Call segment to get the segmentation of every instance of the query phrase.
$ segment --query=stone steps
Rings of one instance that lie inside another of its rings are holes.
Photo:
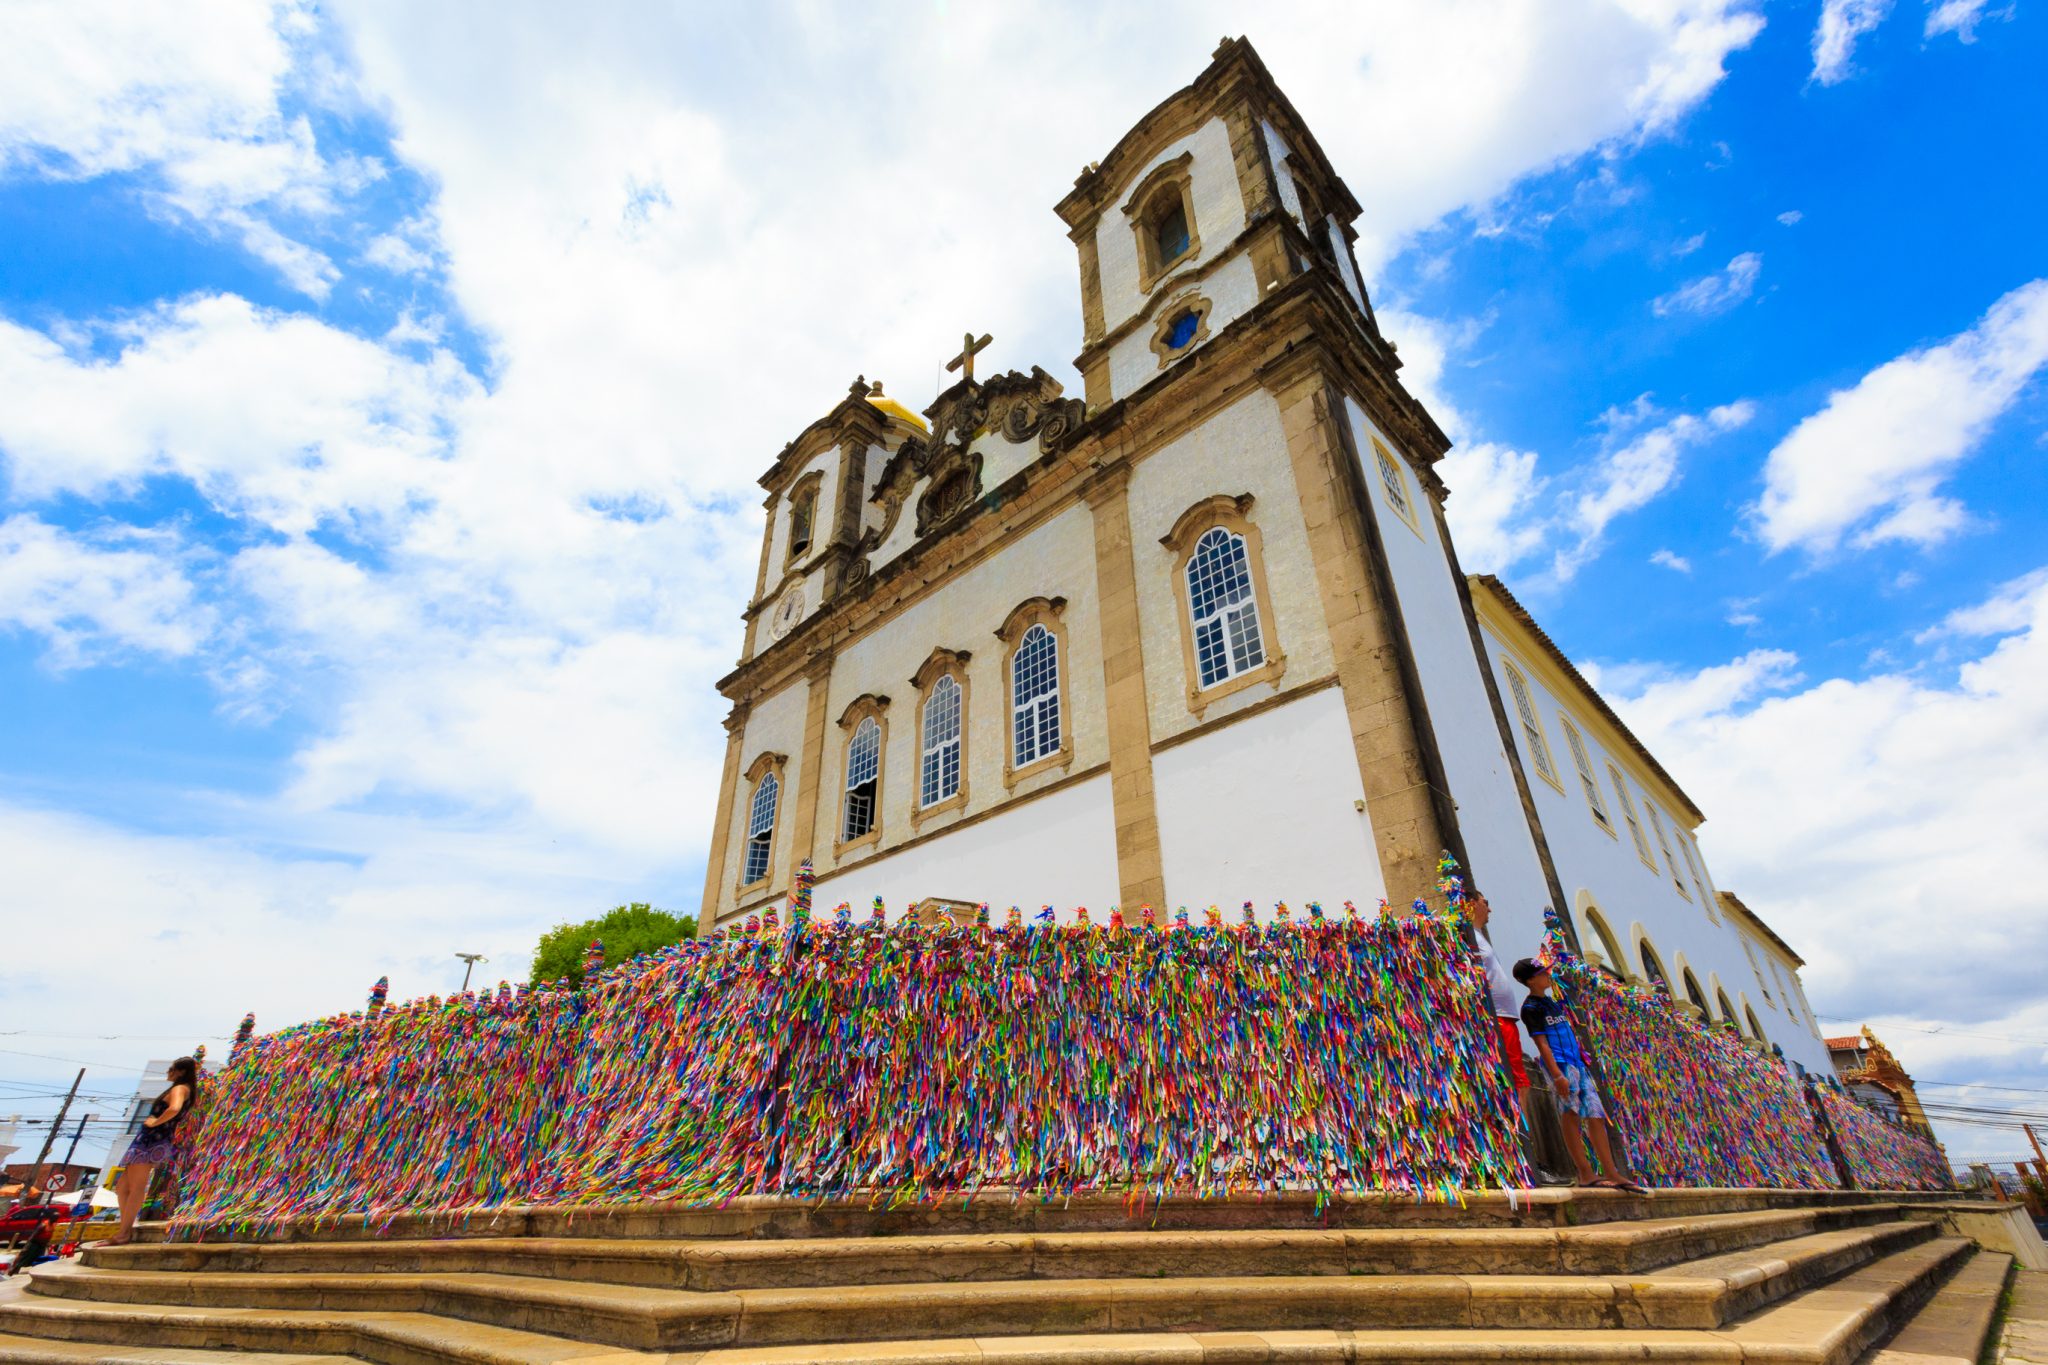
[[[1276,1275],[847,1285],[701,1293],[507,1275],[378,1273],[348,1275],[104,1270],[73,1264],[34,1271],[35,1296],[0,1312],[0,1329],[61,1337],[72,1329],[106,1341],[142,1324],[175,1344],[332,1351],[350,1323],[406,1317],[648,1351],[1040,1334],[1195,1333],[1314,1329],[1528,1329],[1532,1330],[1709,1329],[1862,1265],[1932,1240],[1931,1223],[1900,1221],[1802,1236],[1643,1277],[1493,1275]]]
[[[1526,1274],[1630,1274],[1809,1234],[1899,1220],[1904,1207],[1894,1202],[1836,1208],[1771,1210],[1575,1227],[1138,1231],[691,1241],[546,1237],[317,1243],[164,1243],[88,1249],[83,1260],[94,1269],[250,1273],[495,1273],[701,1291],[861,1284],[1166,1276],[1473,1273]]]
[[[1980,1252],[1966,1262],[1952,1278],[1877,1351],[1866,1357],[1865,1365],[1977,1365],[1997,1318],[2000,1301],[2013,1265],[2013,1257],[1997,1252]]]
[[[1780,1362],[1784,1365],[1848,1365],[1934,1293],[1942,1276],[1972,1255],[1962,1239],[1930,1239],[1853,1271],[1836,1282],[1807,1290],[1729,1329],[1632,1330],[1280,1329],[1246,1331],[996,1336],[841,1345],[719,1349],[675,1353],[629,1351],[406,1313],[251,1313],[230,1327],[205,1323],[203,1310],[167,1307],[72,1310],[93,1315],[68,1324],[72,1339],[41,1343],[0,1335],[0,1361],[29,1365],[86,1359],[72,1350],[79,1341],[152,1333],[155,1353],[103,1354],[97,1359],[176,1361],[196,1343],[225,1347],[224,1333],[261,1350],[296,1337],[315,1356],[351,1353],[380,1365],[573,1365],[788,1365],[830,1361],[842,1365],[1084,1365],[1249,1362],[1435,1361],[1458,1365],[1505,1360],[1532,1362]],[[264,1359],[245,1355],[221,1355],[219,1365]]]

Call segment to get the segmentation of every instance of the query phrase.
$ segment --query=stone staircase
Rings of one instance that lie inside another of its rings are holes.
[[[984,1195],[971,1203],[895,1210],[746,1199],[716,1210],[660,1205],[514,1209],[466,1221],[434,1216],[290,1226],[259,1240],[132,1244],[33,1271],[29,1291],[0,1298],[0,1362],[378,1362],[382,1365],[704,1365],[820,1361],[1075,1365],[1120,1362],[1619,1360],[1833,1362],[1975,1360],[2010,1262],[1944,1230],[1943,1214],[1963,1205],[1908,1195],[1701,1190],[1639,1198],[1600,1190],[1485,1194],[1462,1210],[1366,1199],[1343,1199],[1319,1211],[1306,1197],[1166,1202],[1134,1218],[1119,1200],[1092,1196],[1047,1205]]]

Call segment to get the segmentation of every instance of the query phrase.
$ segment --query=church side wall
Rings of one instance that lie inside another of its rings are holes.
[[[1373,425],[1356,402],[1347,398],[1346,411],[1360,458],[1418,674],[1476,884],[1487,894],[1496,916],[1493,942],[1505,961],[1534,952],[1542,933],[1541,911],[1551,897],[1472,643],[1463,605],[1424,493],[1399,453],[1400,445]],[[1376,435],[1401,466],[1415,520],[1413,526],[1389,505],[1371,446]]]
[[[1108,754],[1092,518],[1086,505],[1077,502],[844,649],[832,667],[813,856],[821,879],[840,866],[876,858],[914,838],[933,849],[949,841],[936,833],[1106,762]],[[1059,659],[1065,688],[1062,722],[1073,751],[1069,761],[1020,779],[1013,790],[1004,785],[1012,722],[1004,642],[995,634],[1019,604],[1034,597],[1065,599],[1057,619],[1065,634]],[[919,694],[910,681],[936,647],[968,653],[963,809],[937,813],[918,825],[912,821],[920,756]],[[880,797],[879,845],[835,854],[834,841],[840,832],[848,733],[837,724],[849,705],[865,694],[887,698]],[[1098,902],[1114,895],[1117,884],[1113,857],[1106,877],[1091,894]],[[1026,856],[1044,859],[1048,849],[1029,845]],[[1113,830],[1113,819],[1103,813],[1104,838]],[[991,899],[988,892],[962,898]]]
[[[1748,1032],[1742,1011],[1753,1008],[1769,1039],[1810,1070],[1828,1072],[1827,1052],[1802,1013],[1791,1011],[1774,984],[1768,1001],[1742,947],[1741,931],[1725,918],[1714,924],[1696,898],[1681,897],[1661,862],[1662,853],[1648,827],[1646,803],[1654,800],[1672,838],[1678,837],[1670,804],[1653,796],[1633,757],[1602,741],[1603,722],[1561,699],[1561,687],[1534,651],[1505,642],[1491,623],[1482,620],[1482,639],[1504,700],[1512,696],[1502,657],[1510,658],[1528,685],[1562,789],[1541,777],[1531,760],[1518,724],[1515,735],[1550,850],[1584,948],[1612,959],[1587,915],[1588,905],[1598,910],[1628,960],[1607,964],[1626,975],[1645,975],[1640,949],[1646,937],[1663,963],[1675,994],[1684,999],[1683,969],[1689,967],[1702,986],[1718,1019],[1717,990],[1724,990],[1735,1006],[1738,1025]],[[1576,774],[1559,715],[1568,713],[1584,739],[1614,832],[1606,832],[1594,821]],[[1637,854],[1607,769],[1610,762],[1623,771],[1649,846],[1661,865],[1653,871]],[[1769,971],[1758,945],[1758,965]]]
[[[1074,906],[1090,905],[1099,923],[1105,921],[1108,903],[1115,898],[1118,876],[1109,774],[1102,773],[1002,811],[987,819],[895,853],[886,851],[821,877],[814,894],[814,916],[827,917],[838,902],[850,902],[863,920],[874,895],[883,896],[890,919],[900,919],[907,908],[927,898],[990,903],[994,922],[1000,926],[1008,905],[1022,906],[1028,919],[1043,904],[1055,905],[1061,923],[1070,923]]]
[[[1335,673],[1315,569],[1277,403],[1269,391],[1257,389],[1186,434],[1151,453],[1134,469],[1129,488],[1129,508],[1149,704],[1150,735],[1154,745]],[[1255,684],[1206,704],[1198,715],[1188,704],[1190,680],[1182,627],[1187,605],[1174,554],[1160,543],[1187,509],[1209,496],[1253,495],[1247,519],[1259,529],[1265,576],[1276,621],[1267,624],[1267,648],[1285,653],[1286,669],[1274,682]]]
[[[1249,256],[1241,254],[1220,264],[1202,280],[1168,290],[1176,299],[1205,299],[1211,304],[1206,324],[1212,335],[1229,321],[1250,310],[1257,302],[1258,289],[1255,269]],[[1160,376],[1166,367],[1152,345],[1155,322],[1136,327],[1111,346],[1109,364],[1112,395],[1123,398]],[[1163,303],[1153,317],[1160,318],[1181,310],[1176,303]]]
[[[800,782],[808,686],[801,679],[753,705],[744,724],[738,771],[744,775],[764,752],[787,755],[772,842],[772,870],[768,885],[778,891],[786,888],[796,859],[792,846],[793,814]],[[725,849],[725,874],[715,892],[717,911],[728,914],[735,908],[735,892],[742,870],[748,808],[754,789],[743,775],[731,797],[734,807]]]
[[[1295,701],[1237,721],[1154,754],[1154,776],[1165,884],[1170,901],[1188,906],[1199,924],[1202,907],[1215,903],[1235,923],[1241,902],[1252,901],[1262,921],[1274,917],[1274,900],[1285,900],[1302,917],[1308,900],[1321,900],[1327,914],[1340,917],[1346,898],[1370,915],[1385,891],[1369,818],[1359,806],[1364,796],[1342,691],[1333,685]]]

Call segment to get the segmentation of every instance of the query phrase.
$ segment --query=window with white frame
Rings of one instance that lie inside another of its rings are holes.
[[[842,841],[850,841],[866,836],[874,829],[877,808],[881,734],[879,725],[872,715],[860,722],[848,747]]]
[[[772,839],[779,798],[779,779],[773,771],[762,777],[755,790],[750,808],[743,868],[742,885],[749,885],[766,877],[770,865]]]
[[[1020,768],[1059,752],[1061,745],[1057,639],[1044,624],[1034,624],[1024,634],[1012,660],[1013,704],[1013,767]]]
[[[1658,844],[1662,851],[1665,864],[1678,894],[1687,899],[1692,898],[1672,852],[1659,809],[1654,802],[1646,797],[1645,808]]]
[[[934,683],[924,705],[920,778],[920,805],[930,807],[959,793],[961,778],[962,693],[958,682],[951,674],[942,674]]]
[[[1610,780],[1617,794],[1632,841],[1640,859],[1654,871],[1658,870],[1656,859],[1644,834],[1629,787],[1621,771],[1614,764],[1608,764],[1608,771]]]
[[[1611,834],[1614,830],[1604,804],[1587,747],[1581,734],[1568,717],[1560,711],[1559,716],[1583,791],[1596,824]]]
[[[1524,732],[1530,760],[1541,776],[1553,785],[1562,787],[1525,678],[1513,664],[1503,658],[1503,664],[1518,717]]]
[[[1200,687],[1206,688],[1258,667],[1264,662],[1265,652],[1245,537],[1224,527],[1215,527],[1202,534],[1187,565],[1186,578]]]

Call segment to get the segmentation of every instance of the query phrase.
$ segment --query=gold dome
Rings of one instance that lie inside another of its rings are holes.
[[[880,382],[875,382],[865,401],[885,415],[897,419],[925,432],[929,433],[929,425],[925,419],[892,398],[885,396]]]

